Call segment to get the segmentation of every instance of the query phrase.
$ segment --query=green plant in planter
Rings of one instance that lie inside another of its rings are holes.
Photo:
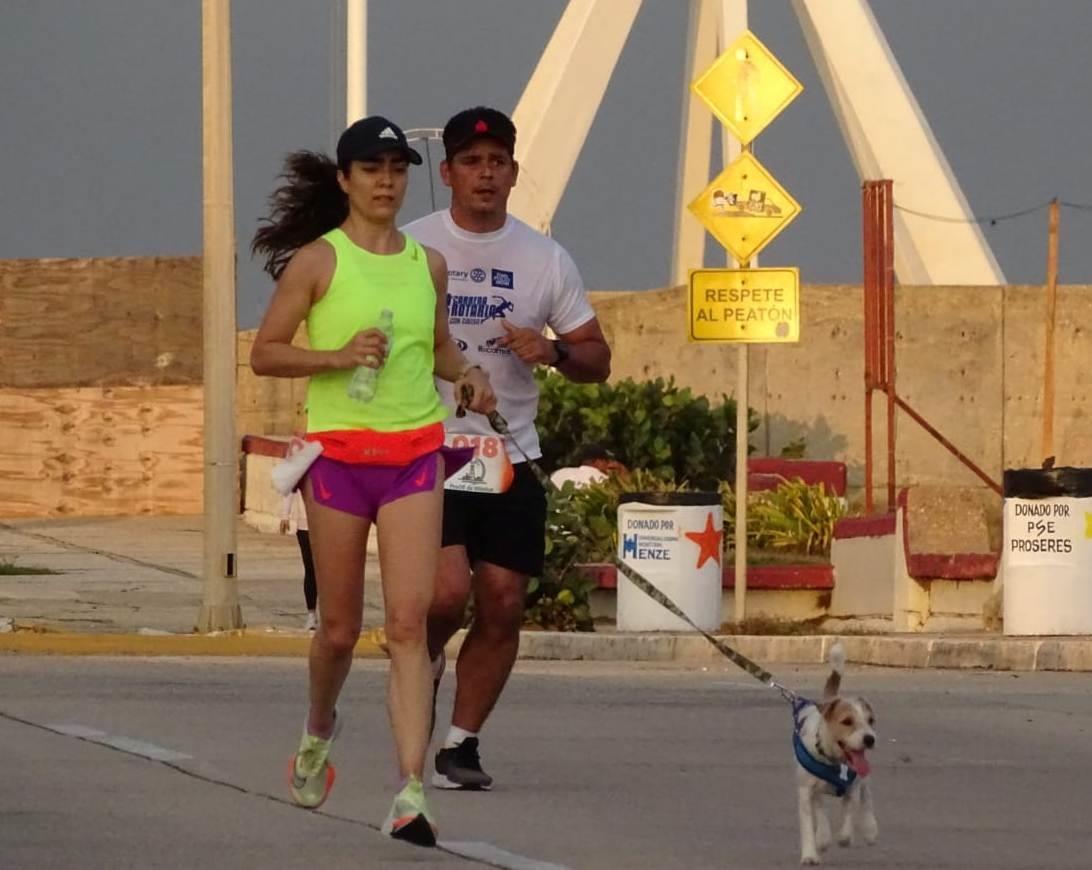
[[[768,550],[812,556],[829,557],[835,522],[844,515],[845,508],[841,499],[829,493],[821,484],[809,485],[799,479],[783,480],[777,489],[748,493],[748,544],[760,550]],[[720,486],[724,515],[724,542],[725,552],[731,549],[735,532],[735,493],[727,483]]]

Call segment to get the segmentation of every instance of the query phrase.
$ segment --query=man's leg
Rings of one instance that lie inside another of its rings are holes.
[[[463,625],[471,587],[471,572],[465,546],[460,545],[446,545],[441,549],[432,604],[428,616],[428,636],[429,658],[434,661],[439,657],[448,642]]]
[[[452,721],[454,726],[471,733],[478,733],[497,702],[511,672],[517,657],[528,579],[526,575],[486,562],[479,562],[474,571],[473,580],[475,607],[474,619],[461,648],[457,664],[457,689]]]
[[[457,664],[456,700],[451,727],[436,758],[433,785],[444,789],[487,790],[492,787],[492,778],[482,770],[478,747],[478,732],[499,698],[517,657],[527,579],[525,575],[489,563],[478,562],[474,574],[475,612],[473,622],[461,647]]]
[[[473,572],[474,618],[458,656],[455,704],[451,728],[436,759],[435,786],[447,788],[489,789],[493,780],[481,770],[477,734],[492,711],[508,679],[517,656],[528,581],[542,570],[546,506],[545,494],[529,468],[518,464],[512,487],[501,495],[476,497],[474,513],[467,512],[466,534]]]

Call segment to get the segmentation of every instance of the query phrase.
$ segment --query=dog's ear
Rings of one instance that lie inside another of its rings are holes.
[[[838,697],[831,697],[826,700],[818,707],[824,719],[831,723],[837,716],[839,707],[841,702]]]

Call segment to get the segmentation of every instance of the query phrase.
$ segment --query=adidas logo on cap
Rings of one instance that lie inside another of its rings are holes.
[[[392,128],[388,126],[380,133],[378,138],[389,139],[398,139],[398,136]]]

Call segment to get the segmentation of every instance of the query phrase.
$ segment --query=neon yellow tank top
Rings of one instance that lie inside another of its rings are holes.
[[[393,311],[393,335],[388,345],[388,356],[379,373],[374,399],[366,403],[350,398],[347,392],[353,369],[316,374],[310,377],[307,398],[307,432],[355,429],[369,429],[388,432],[415,429],[441,421],[448,415],[435,387],[433,374],[436,295],[424,247],[407,235],[404,248],[399,254],[378,255],[357,246],[339,227],[321,236],[335,249],[336,268],[326,293],[311,309],[306,319],[310,346],[317,350],[339,350],[359,331],[378,326],[382,309]]]

